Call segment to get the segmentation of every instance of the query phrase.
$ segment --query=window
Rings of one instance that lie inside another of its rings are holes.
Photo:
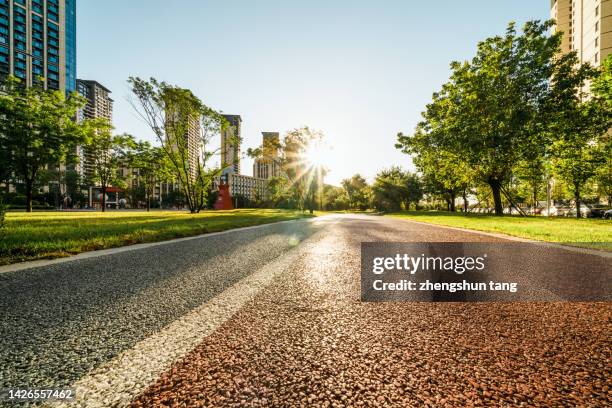
[[[596,51],[595,56],[594,60],[595,58],[595,63],[598,63],[599,61],[599,53],[597,52]]]
[[[595,25],[595,31],[598,32],[599,28],[599,22],[596,22]]]
[[[595,39],[595,47],[598,47],[599,45],[599,39],[597,36]]]
[[[598,5],[595,9],[595,16],[598,16],[599,14],[599,7]]]

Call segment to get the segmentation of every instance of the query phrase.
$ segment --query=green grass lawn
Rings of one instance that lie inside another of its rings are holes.
[[[556,217],[531,217],[511,216],[497,217],[489,215],[465,215],[458,213],[427,211],[411,211],[405,212],[388,214],[389,216],[442,225],[482,231],[507,234],[512,236],[536,240],[561,243],[578,246],[600,249],[612,250],[612,221],[599,219],[583,219]]]
[[[280,221],[309,217],[308,214],[295,211],[264,209],[243,209],[230,211],[205,211],[198,214],[176,211],[152,211],[148,213],[139,211],[81,212],[7,212],[6,226],[0,236],[0,265],[35,259],[64,257],[81,252],[116,247],[138,243],[158,241]]]

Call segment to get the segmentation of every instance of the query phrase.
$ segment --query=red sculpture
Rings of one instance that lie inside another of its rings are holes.
[[[216,201],[214,205],[214,210],[233,210],[234,208],[231,197],[228,184],[220,184],[218,187],[218,196]]]

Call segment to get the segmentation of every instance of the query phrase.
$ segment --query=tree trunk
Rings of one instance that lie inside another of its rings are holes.
[[[32,212],[33,192],[33,182],[29,180],[26,180],[26,212],[30,213]]]
[[[456,199],[456,195],[453,191],[453,193],[450,193],[450,211],[452,212],[456,212],[456,207],[455,203]]]
[[[147,212],[150,212],[151,205],[150,200],[150,196],[151,195],[147,194]]]
[[[101,188],[102,194],[102,203],[101,208],[102,206],[102,212],[105,212],[106,208],[106,191],[107,187],[104,185],[102,185],[102,190]]]
[[[579,186],[580,185],[576,184],[574,186],[574,195],[576,204],[576,218],[581,218],[581,214],[580,195],[580,191]]]
[[[496,180],[492,180],[488,183],[491,188],[494,202],[495,214],[497,216],[503,216],[503,209],[501,195],[501,183]]]
[[[469,206],[466,192],[464,191],[462,196],[464,203],[464,213],[468,213]]]

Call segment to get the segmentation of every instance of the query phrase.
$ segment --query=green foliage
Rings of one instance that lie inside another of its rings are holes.
[[[147,210],[149,210],[156,185],[163,182],[171,182],[173,179],[173,174],[169,159],[162,148],[153,146],[147,141],[136,143],[133,149],[129,154],[128,162],[131,167],[137,170],[137,178],[138,186],[142,188],[144,195],[143,199],[147,202]]]
[[[399,133],[397,147],[406,153],[415,155],[415,164],[422,174],[430,194],[442,194],[451,206],[458,191],[465,197],[467,191],[474,186],[484,183],[490,187],[496,215],[503,215],[502,193],[511,201],[511,190],[534,203],[546,184],[547,162],[552,155],[556,173],[577,191],[576,195],[595,174],[601,162],[602,144],[597,140],[610,124],[609,99],[599,96],[589,99],[582,94],[588,81],[595,79],[594,86],[597,94],[610,94],[609,74],[597,78],[596,71],[587,65],[579,66],[575,53],[561,54],[560,47],[561,34],[548,35],[552,22],[527,22],[520,34],[511,22],[504,36],[496,36],[479,43],[476,55],[470,62],[452,62],[450,80],[434,95],[413,135],[406,136]],[[480,198],[488,200],[485,194]]]
[[[571,188],[577,207],[576,216],[580,217],[580,203],[583,191],[589,181],[597,174],[600,167],[605,164],[605,152],[609,143],[609,136],[605,134],[612,124],[612,112],[608,109],[612,106],[607,104],[604,96],[597,93],[590,96],[586,94],[586,84],[593,79],[597,85],[600,72],[586,65],[576,67],[577,58],[571,53],[567,59],[570,64],[558,66],[554,76],[551,95],[551,102],[555,109],[551,115],[553,119],[550,128],[555,137],[551,145],[552,164],[554,173]]]
[[[369,208],[371,197],[371,191],[365,179],[361,175],[357,174],[349,179],[342,180],[342,186],[346,193],[350,208],[354,210],[365,210]]]
[[[84,134],[82,127],[73,120],[76,116],[77,110],[85,104],[84,98],[74,94],[67,99],[62,91],[45,90],[39,87],[24,87],[14,77],[9,77],[2,85],[0,96],[0,135],[0,158],[3,163],[9,163],[8,167],[24,183],[26,191],[27,211],[32,211],[33,189],[46,166],[57,166],[77,144],[83,141]],[[6,167],[0,176],[3,180],[7,180]]]
[[[289,183],[288,187],[291,192],[291,199],[298,203],[298,209],[308,209],[311,213],[314,211],[322,186],[322,181],[325,174],[325,169],[315,166],[309,163],[307,155],[312,146],[321,143],[324,137],[323,133],[311,129],[307,127],[302,127],[288,132],[284,138],[282,145],[280,159],[283,172]]]
[[[323,202],[324,202],[323,206],[324,210],[329,211],[343,211],[351,208],[350,200],[345,188],[342,188],[330,185],[325,185],[323,193],[324,198]]]
[[[106,192],[108,187],[113,186],[122,188],[126,187],[125,177],[121,173],[120,168],[128,159],[129,150],[135,147],[135,139],[131,136],[126,134],[120,135],[113,135],[113,127],[107,119],[92,119],[85,122],[86,136],[85,148],[91,160],[92,171],[91,182],[100,184],[102,192],[102,211],[105,211],[106,203]]]
[[[5,218],[8,207],[1,199],[0,201],[0,238],[3,234],[3,230],[5,222]]]
[[[380,211],[388,211],[392,212],[401,210],[403,208],[410,209],[411,204],[417,204],[422,197],[423,193],[421,182],[417,175],[405,171],[398,167],[393,166],[389,169],[382,170],[376,176],[372,190],[372,196],[373,206]]]

